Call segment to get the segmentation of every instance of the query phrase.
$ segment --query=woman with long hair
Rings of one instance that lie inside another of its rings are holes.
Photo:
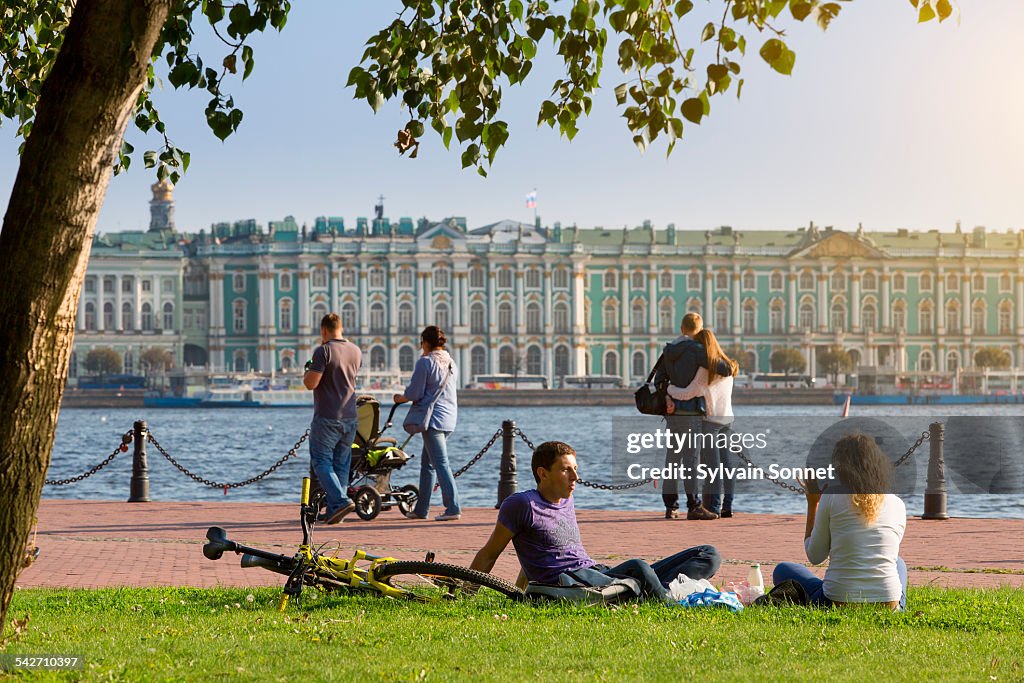
[[[816,565],[830,559],[823,581],[801,564],[786,562],[777,565],[773,574],[774,585],[792,578],[803,586],[812,604],[823,605],[854,603],[874,603],[903,611],[906,605],[907,567],[899,555],[899,547],[906,527],[906,509],[902,499],[890,493],[893,479],[893,466],[872,437],[857,432],[841,438],[834,447],[832,459],[842,492],[826,493],[819,492],[815,481],[799,482],[804,488],[807,501],[807,514],[804,545],[808,560]]]
[[[694,335],[694,340],[703,345],[706,351],[707,367],[700,367],[690,384],[686,388],[668,386],[667,413],[674,414],[676,402],[702,397],[705,405],[705,429],[712,434],[728,432],[733,419],[731,399],[735,376],[738,371],[738,363],[726,355],[711,330],[704,328]],[[700,509],[694,519],[714,519],[718,517],[732,517],[735,482],[730,478],[724,478],[724,501],[720,492],[707,487],[704,491],[704,500],[696,506],[709,514],[702,515]],[[702,456],[705,466],[715,468],[720,462],[731,468],[731,454],[728,449],[718,449],[713,446],[703,451]],[[719,488],[723,482],[720,478],[714,486]],[[726,368],[730,374],[722,373]]]
[[[457,488],[449,463],[446,443],[457,424],[457,368],[446,348],[447,339],[442,329],[434,325],[424,328],[421,334],[421,357],[416,364],[408,386],[403,394],[394,394],[395,404],[411,401],[420,409],[418,418],[425,419],[425,424],[418,424],[410,429],[423,433],[423,452],[420,461],[419,495],[415,507],[405,515],[411,519],[427,519],[436,472],[445,511],[434,519],[438,521],[460,520],[461,509]],[[413,417],[412,408],[406,422]]]

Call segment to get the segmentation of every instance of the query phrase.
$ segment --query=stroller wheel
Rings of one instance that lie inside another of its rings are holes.
[[[413,509],[417,501],[419,492],[418,487],[414,485],[404,485],[392,496],[398,501],[397,504],[400,513],[404,516]]]
[[[382,505],[382,500],[380,495],[377,490],[369,486],[360,489],[355,498],[356,510],[357,515],[362,519],[368,521],[373,519],[379,515]]]

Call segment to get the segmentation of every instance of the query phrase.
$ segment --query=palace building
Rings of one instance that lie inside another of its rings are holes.
[[[445,328],[465,385],[475,376],[496,373],[542,375],[555,387],[567,376],[606,375],[631,383],[645,378],[665,342],[676,336],[682,314],[696,310],[749,372],[767,371],[773,350],[792,347],[804,354],[810,375],[819,375],[815,355],[837,344],[849,352],[858,366],[907,371],[952,372],[971,365],[978,347],[999,347],[1024,366],[1024,233],[993,233],[979,227],[968,232],[844,231],[816,227],[770,231],[656,229],[648,222],[637,228],[610,229],[531,225],[507,220],[471,229],[464,218],[387,220],[379,203],[374,219],[358,218],[351,228],[339,217],[322,217],[301,228],[292,216],[263,227],[254,220],[214,224],[210,230],[183,235],[174,228],[172,186],[164,182],[154,185],[149,230],[96,236],[79,307],[72,378],[90,347],[110,346],[123,355],[126,372],[139,371],[141,352],[156,345],[173,353],[179,365],[205,366],[212,371],[297,372],[319,341],[318,320],[330,310],[341,314],[346,335],[360,344],[369,369],[409,373],[418,354],[418,332],[429,323]]]

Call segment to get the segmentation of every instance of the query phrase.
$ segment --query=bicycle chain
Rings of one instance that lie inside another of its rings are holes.
[[[493,445],[503,432],[499,428],[479,453],[473,457],[469,462],[455,472],[453,474],[453,479],[459,477],[479,461],[483,456]]]
[[[77,476],[66,479],[45,479],[43,484],[53,486],[61,486],[79,482],[93,475],[114,460],[119,453],[127,451],[127,444],[133,440],[133,431],[128,431],[122,437],[122,443],[116,447],[110,455],[98,464],[84,473]]]
[[[193,473],[174,459],[153,436],[151,432],[147,430],[146,439],[152,443],[165,458],[181,472],[195,481],[212,488],[228,489],[239,488],[258,482],[276,470],[288,460],[296,455],[299,447],[309,436],[308,428],[295,444],[285,455],[269,468],[263,472],[246,480],[232,483],[219,483],[201,477]]]

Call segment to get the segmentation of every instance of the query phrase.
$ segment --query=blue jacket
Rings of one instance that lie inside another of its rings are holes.
[[[418,359],[415,365],[412,377],[404,395],[415,403],[429,402],[437,396],[439,387],[444,384],[443,389],[435,402],[427,428],[443,431],[454,431],[457,423],[457,394],[458,370],[447,351],[437,350]],[[445,383],[445,377],[450,365],[452,373]]]
[[[654,377],[655,384],[667,378],[672,385],[685,388],[692,382],[698,369],[707,365],[707,354],[704,346],[690,337],[680,336],[667,344],[664,349],[662,363]],[[679,402],[677,411],[684,411],[694,414],[704,414],[703,398],[697,397],[686,401]],[[725,362],[720,362],[716,373],[722,376],[731,376],[732,370]]]

